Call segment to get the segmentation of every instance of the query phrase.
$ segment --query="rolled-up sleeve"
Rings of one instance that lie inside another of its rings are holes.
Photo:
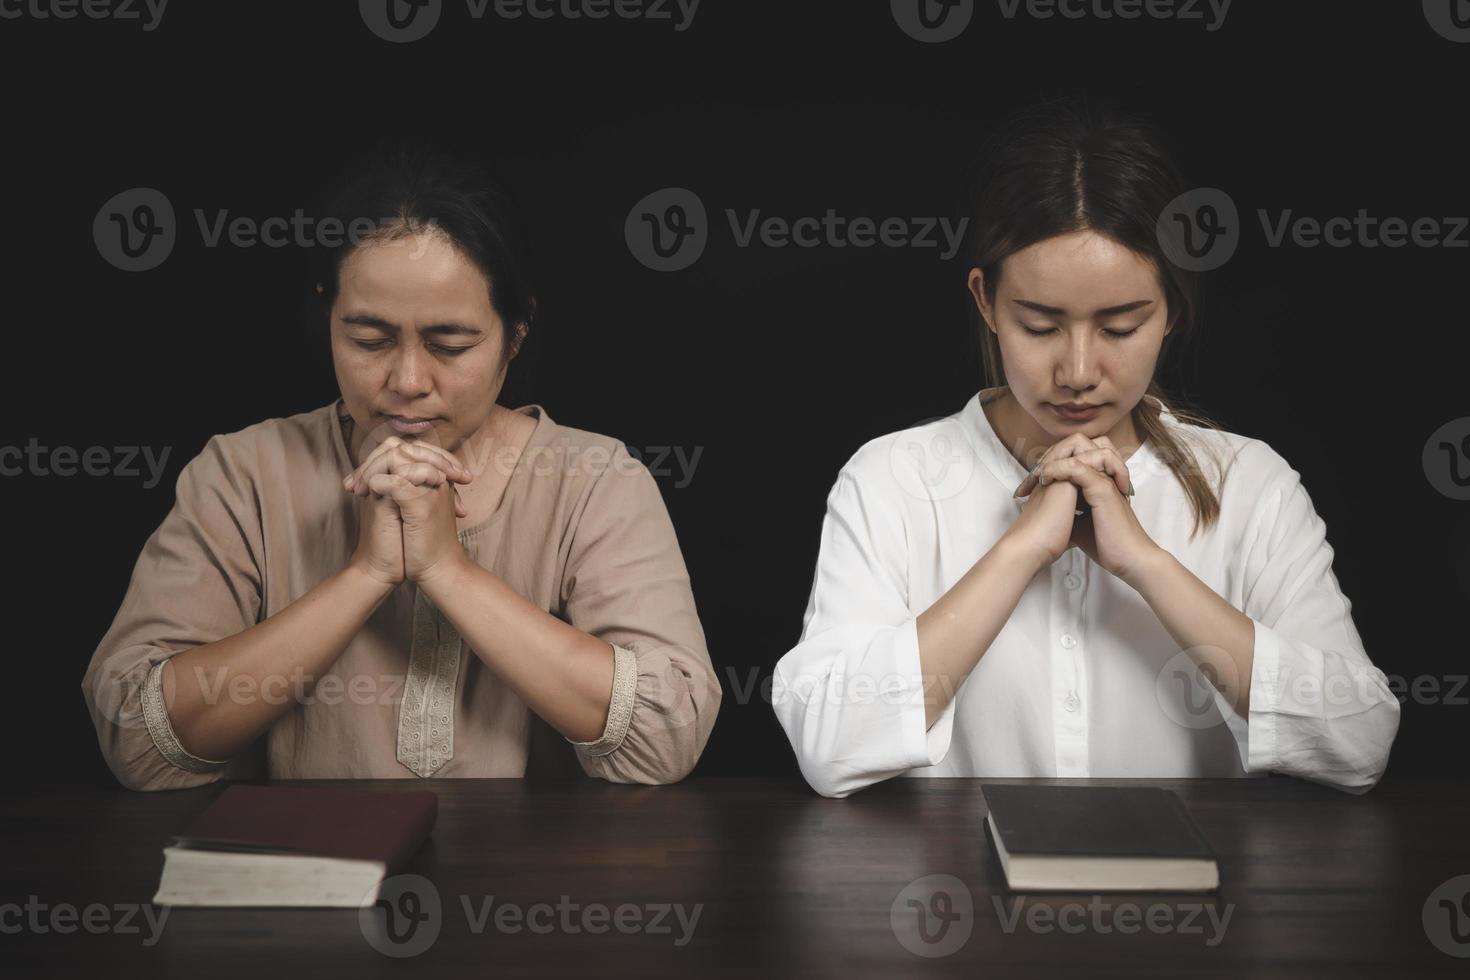
[[[562,615],[573,626],[610,644],[615,652],[615,667],[606,726],[599,739],[582,743],[567,738],[586,774],[619,783],[665,784],[679,781],[693,770],[709,738],[723,697],[707,647],[676,533],[655,480],[644,465],[617,442],[574,517],[562,589]]]
[[[250,480],[229,459],[219,436],[212,437],[198,457],[187,463],[177,480],[175,502],[159,527],[145,542],[119,610],[92,657],[82,681],[82,691],[105,761],[121,783],[130,790],[186,789],[223,778],[230,760],[203,759],[186,751],[172,730],[160,680],[163,662],[183,650],[237,634],[257,623],[261,605],[261,531]]]
[[[1232,724],[1243,766],[1250,772],[1274,771],[1324,784],[1355,794],[1371,790],[1384,773],[1399,723],[1400,705],[1383,672],[1370,661],[1351,616],[1351,605],[1332,570],[1333,550],[1326,540],[1326,529],[1297,473],[1280,460],[1280,475],[1270,481],[1257,503],[1252,538],[1243,552],[1244,613],[1254,621],[1255,637],[1248,716],[1244,724]]]
[[[794,750],[802,774],[820,795],[840,798],[911,769],[939,764],[949,750],[956,702],[951,698],[932,726],[927,726],[916,617],[908,608],[907,543],[901,507],[870,480],[865,484],[849,461],[828,495],[815,575],[799,642],[778,661],[774,671],[772,696],[774,710]]]

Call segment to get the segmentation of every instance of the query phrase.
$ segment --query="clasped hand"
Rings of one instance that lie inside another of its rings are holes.
[[[446,449],[389,435],[343,482],[344,490],[363,499],[360,508],[359,542],[352,560],[376,579],[393,586],[405,580],[422,583],[450,571],[466,556],[458,537],[456,520],[467,515],[455,483],[469,483],[473,477],[469,469]]]
[[[1125,582],[1160,550],[1144,529],[1131,507],[1132,483],[1126,462],[1107,436],[1090,438],[1077,432],[1051,446],[1016,490],[1015,496],[1028,499],[1012,530],[1035,546],[1053,562],[1072,546],[1080,547],[1095,563]]]

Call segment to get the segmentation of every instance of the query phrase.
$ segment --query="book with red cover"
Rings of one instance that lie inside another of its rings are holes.
[[[371,906],[382,878],[403,869],[431,832],[437,817],[438,797],[430,791],[383,792],[358,789],[232,784],[164,850],[165,862],[155,903],[169,905]]]

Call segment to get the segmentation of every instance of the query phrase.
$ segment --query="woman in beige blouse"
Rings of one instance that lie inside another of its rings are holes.
[[[432,154],[385,156],[344,185],[329,212],[351,231],[350,215],[388,215],[330,250],[317,290],[341,396],[331,405],[213,437],[178,477],[175,506],[142,549],[121,607],[91,660],[82,684],[104,757],[125,787],[148,790],[197,786],[223,778],[513,777],[583,772],[615,782],[669,783],[688,775],[707,742],[722,699],[674,531],[652,475],[617,439],[557,424],[538,403],[510,410],[495,403],[535,312],[502,199],[480,172]]]

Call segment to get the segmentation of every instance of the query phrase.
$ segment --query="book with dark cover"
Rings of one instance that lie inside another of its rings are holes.
[[[1219,885],[1216,855],[1177,795],[1167,789],[1155,787],[1069,786],[1012,784],[985,784],[984,793],[988,807],[986,823],[1010,887],[1016,890],[1213,890]]]
[[[381,792],[356,789],[233,784],[164,849],[165,862],[155,903],[164,905],[369,906],[376,900],[381,879],[402,869],[432,831],[437,815],[438,797],[430,791]]]

